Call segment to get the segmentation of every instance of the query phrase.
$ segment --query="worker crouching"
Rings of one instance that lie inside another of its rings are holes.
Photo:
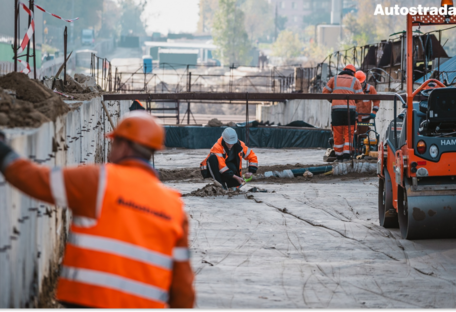
[[[258,166],[258,160],[256,154],[241,141],[238,138],[236,131],[231,128],[226,128],[223,133],[222,136],[211,149],[209,154],[206,158],[200,165],[201,172],[204,179],[212,177],[216,181],[222,185],[225,189],[238,187],[244,183],[242,172],[242,159],[249,161],[248,170],[249,172],[245,174],[244,178],[249,179],[253,174],[257,172]]]
[[[195,294],[192,285],[194,276],[189,262],[188,223],[180,193],[167,187],[160,182],[155,171],[148,162],[155,150],[163,149],[164,129],[152,115],[136,110],[125,115],[113,132],[108,135],[113,141],[108,164],[66,168],[47,168],[20,157],[0,139],[0,168],[7,181],[26,194],[39,200],[72,209],[73,217],[59,278],[56,297],[66,307],[119,308],[193,308]]]

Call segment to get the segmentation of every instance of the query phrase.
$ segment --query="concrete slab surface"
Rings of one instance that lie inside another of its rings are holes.
[[[267,189],[269,193],[247,193],[229,197],[183,197],[190,220],[192,263],[196,276],[197,308],[456,308],[456,239],[440,240],[409,241],[401,239],[399,229],[384,229],[378,225],[377,198],[378,185],[377,178],[338,178],[294,184],[248,184],[245,191],[254,186]],[[291,150],[283,151],[259,151],[261,163],[277,164],[302,162],[306,159],[320,158],[321,151]],[[171,158],[170,165],[176,162],[193,166],[205,152],[196,150],[189,153],[166,151],[161,155],[162,159]],[[187,193],[202,187],[208,183],[169,183],[168,185]]]

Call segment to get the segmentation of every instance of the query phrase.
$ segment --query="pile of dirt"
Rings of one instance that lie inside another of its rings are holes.
[[[39,111],[35,109],[33,103],[17,99],[0,88],[0,126],[6,126],[10,128],[17,127],[39,127],[43,123],[51,121],[51,120]]]
[[[211,197],[228,195],[229,199],[230,198],[235,195],[239,195],[241,193],[240,189],[236,189],[235,191],[228,190],[224,190],[221,186],[214,183],[213,184],[209,184],[200,189],[199,189],[187,194],[184,194],[183,197],[193,196],[196,197]]]
[[[201,180],[202,176],[200,172],[200,169],[190,168],[189,169],[185,168],[186,169],[160,169],[159,171],[161,180],[164,181],[186,180],[191,179],[197,179]]]
[[[31,79],[26,75],[22,73],[12,72],[0,78],[0,88],[13,90],[16,91],[16,99],[21,101],[11,101],[11,105],[5,105],[2,112],[10,116],[9,109],[14,108],[15,113],[20,118],[26,118],[34,110],[42,114],[49,120],[55,121],[57,117],[66,113],[69,111],[69,107],[63,102],[61,98],[39,82]],[[23,122],[19,121],[15,122],[10,122],[7,123],[11,127],[17,127],[26,126]],[[27,102],[31,104],[24,104]]]
[[[216,118],[213,118],[208,122],[207,127],[220,127],[225,126],[232,127],[236,127],[236,124],[233,122],[232,121],[227,123],[226,124]]]

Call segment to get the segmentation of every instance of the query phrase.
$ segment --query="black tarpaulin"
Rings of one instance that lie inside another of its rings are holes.
[[[328,141],[331,135],[331,131],[320,129],[313,130],[305,129],[287,129],[271,127],[249,128],[249,147],[272,148],[280,149],[281,148],[326,148],[330,147]],[[183,127],[165,126],[166,134],[166,147],[197,149],[211,148],[220,137],[226,127],[205,127],[189,126]],[[236,131],[240,140],[246,142],[246,128],[234,128]]]

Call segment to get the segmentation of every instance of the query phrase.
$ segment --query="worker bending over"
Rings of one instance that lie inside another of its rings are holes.
[[[121,308],[193,308],[195,294],[192,285],[194,276],[189,262],[188,223],[180,194],[160,183],[155,171],[148,162],[154,152],[163,148],[164,130],[152,115],[139,111],[127,113],[108,137],[113,139],[109,164],[64,168],[51,168],[39,166],[16,153],[0,139],[0,169],[8,182],[26,194],[39,200],[71,209],[74,214],[61,268],[56,297],[65,307]]]
[[[334,150],[338,161],[346,160],[350,159],[351,152],[351,144],[353,141],[355,126],[357,105],[361,104],[363,100],[349,100],[349,104],[347,108],[347,100],[332,100],[331,121],[334,140]],[[360,83],[355,76],[356,68],[352,65],[347,65],[342,72],[338,75],[330,79],[326,86],[325,86],[322,93],[329,94],[362,94],[362,88]]]
[[[202,175],[204,179],[211,177],[225,188],[236,188],[245,182],[242,175],[242,158],[249,162],[248,170],[249,172],[244,175],[246,179],[250,178],[258,169],[258,162],[257,157],[253,151],[244,144],[244,142],[240,141],[235,130],[231,128],[226,128],[222,134],[222,136],[211,149],[209,154],[206,158],[200,165]]]
[[[368,100],[363,100],[362,103],[357,106],[358,122],[368,123],[371,119],[375,119],[380,106],[380,100],[374,100],[376,101]],[[355,76],[359,81],[361,83],[364,94],[371,95],[376,95],[377,93],[376,89],[371,85],[367,83],[366,78],[366,74],[362,71],[357,71]],[[360,135],[366,134],[370,128],[367,126],[357,126],[357,134]]]

